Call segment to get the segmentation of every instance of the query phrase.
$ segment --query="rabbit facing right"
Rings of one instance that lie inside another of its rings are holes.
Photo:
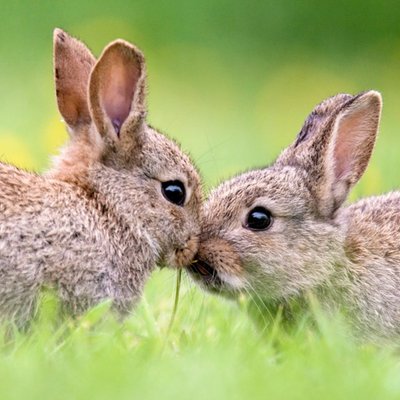
[[[201,286],[215,293],[231,296],[241,292],[255,291],[258,296],[271,301],[284,303],[293,298],[301,299],[309,291],[315,293],[320,302],[328,308],[345,309],[359,334],[368,337],[392,337],[400,334],[400,191],[376,197],[366,198],[347,207],[342,206],[349,191],[361,177],[367,167],[376,139],[382,107],[381,95],[373,90],[355,96],[344,94],[337,95],[322,102],[310,114],[294,143],[282,152],[271,166],[241,174],[223,183],[211,193],[205,205],[199,251],[195,262],[188,267],[188,271]]]
[[[21,327],[29,323],[36,309],[37,298],[42,288],[53,288],[60,298],[63,308],[75,316],[101,301],[110,299],[116,311],[122,315],[129,313],[140,298],[146,281],[156,266],[165,263],[178,267],[190,262],[197,250],[201,196],[201,185],[199,176],[189,157],[172,141],[146,123],[146,72],[144,56],[136,47],[122,40],[116,40],[107,46],[97,61],[85,45],[57,28],[54,32],[54,66],[57,102],[70,134],[70,140],[47,173],[39,175],[18,169],[11,165],[0,163],[0,319],[12,319]]]

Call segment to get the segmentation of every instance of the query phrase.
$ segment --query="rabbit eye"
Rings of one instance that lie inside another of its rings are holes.
[[[270,212],[266,209],[262,207],[256,207],[250,211],[247,217],[246,227],[252,230],[265,230],[269,228],[271,226],[272,222],[272,216]]]
[[[162,182],[162,192],[165,198],[172,203],[181,206],[184,204],[186,195],[185,190],[185,188],[182,182],[177,180],[172,181]]]

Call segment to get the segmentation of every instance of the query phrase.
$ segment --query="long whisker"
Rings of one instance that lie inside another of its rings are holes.
[[[185,301],[185,302],[189,303],[188,313],[185,314],[185,319],[186,323],[190,326],[190,332],[191,332],[193,328],[194,322],[197,318],[194,318],[195,314],[197,313],[195,308],[191,306],[193,305],[191,304],[196,304],[198,308],[198,305],[192,300],[194,300],[195,292],[193,287],[193,283],[188,275],[189,274],[185,274],[184,279],[186,284]]]
[[[222,140],[218,143],[217,143],[212,146],[211,145],[209,141],[207,140],[209,144],[208,149],[201,154],[200,156],[196,157],[196,164],[200,165],[205,156],[211,156],[213,159],[214,162],[216,160],[214,151],[223,146],[227,144],[228,140]]]
[[[253,294],[255,292],[248,288],[245,288],[246,291],[250,298],[252,302],[255,306],[257,311],[257,313],[262,320],[262,325],[263,327],[260,333],[260,335],[262,335],[266,329],[269,323],[268,322],[262,309],[259,304],[259,303]]]

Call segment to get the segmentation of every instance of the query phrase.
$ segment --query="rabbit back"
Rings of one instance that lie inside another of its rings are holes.
[[[337,286],[342,288],[341,295],[345,296],[339,302],[351,312],[355,321],[355,327],[359,330],[361,335],[376,336],[378,337],[400,335],[400,196],[400,192],[392,192],[384,195],[365,198],[339,211],[337,219],[338,223],[346,228],[344,247],[345,257],[342,267],[345,272],[343,276],[339,267],[336,276]]]

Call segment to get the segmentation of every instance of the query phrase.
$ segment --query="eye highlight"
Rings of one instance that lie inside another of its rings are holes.
[[[165,198],[172,203],[177,205],[179,206],[183,206],[186,197],[186,193],[184,185],[181,181],[177,180],[173,181],[162,182],[161,184],[162,188],[162,192]]]
[[[246,223],[245,227],[251,230],[258,231],[264,230],[268,229],[271,225],[273,220],[270,211],[262,207],[256,207],[250,211],[247,217]]]

